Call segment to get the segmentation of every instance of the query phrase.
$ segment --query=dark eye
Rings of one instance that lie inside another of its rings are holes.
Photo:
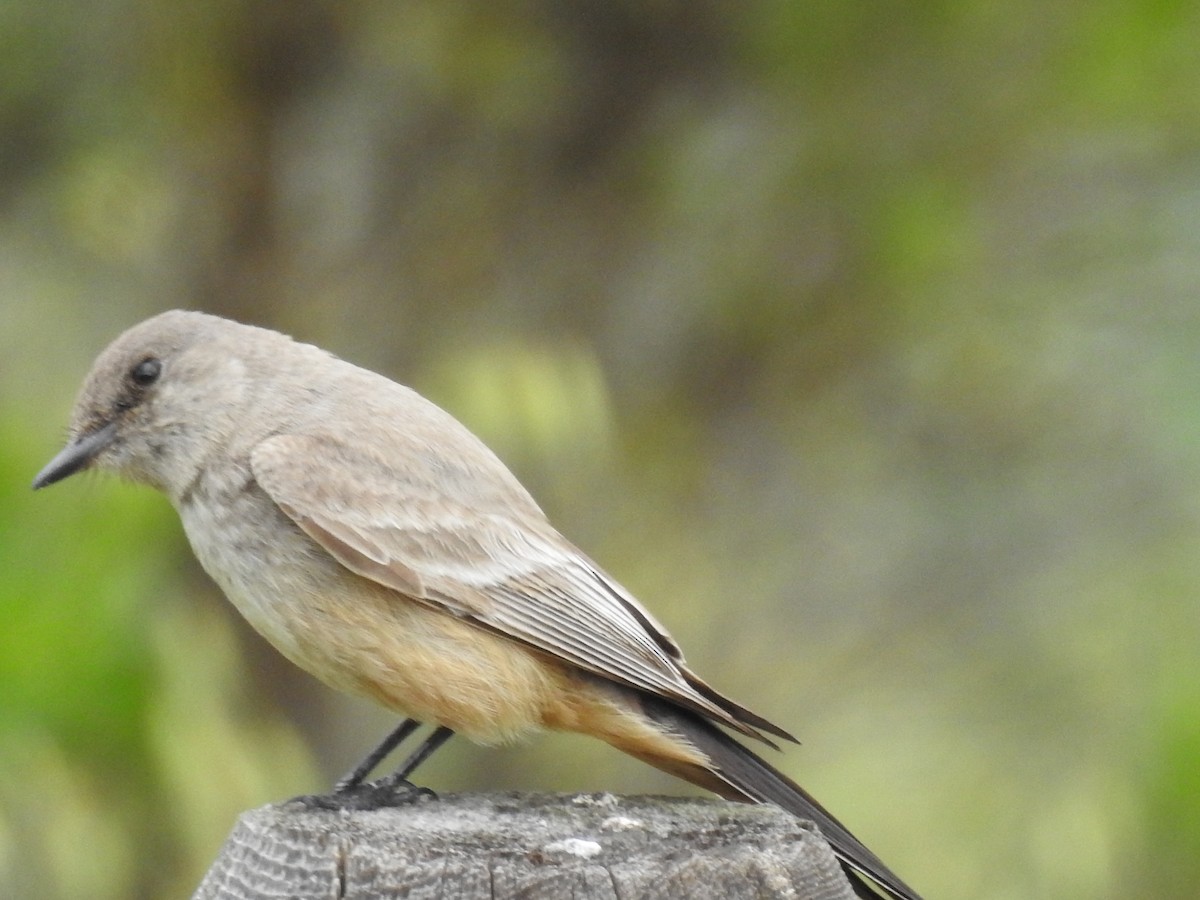
[[[130,370],[129,376],[133,383],[141,387],[149,386],[157,380],[161,372],[162,364],[157,358],[150,357],[141,361]]]

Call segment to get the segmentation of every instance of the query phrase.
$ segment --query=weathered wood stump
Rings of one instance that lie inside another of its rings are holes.
[[[625,900],[640,898],[715,900],[786,898],[793,900],[853,900],[854,895],[828,845],[814,827],[774,807],[695,799],[615,796],[607,794],[556,795],[522,794],[452,795],[399,807],[367,811],[317,811],[294,802],[264,807],[243,814],[192,900],[257,900],[263,898],[374,900],[381,898],[559,898]]]

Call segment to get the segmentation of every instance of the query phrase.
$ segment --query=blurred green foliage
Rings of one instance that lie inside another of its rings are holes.
[[[390,717],[316,686],[248,632],[194,565],[167,502],[146,491],[86,477],[32,496],[27,484],[60,443],[73,391],[99,348],[129,324],[166,307],[191,306],[283,329],[413,385],[464,419],[515,468],[563,531],[644,599],[674,631],[700,673],[806,741],[779,760],[912,882],[933,898],[1190,898],[1200,877],[1200,561],[1200,227],[1200,6],[1170,2],[863,4],[775,0],[333,3],[218,0],[189,4],[103,0],[81,7],[6,0],[0,21],[0,886],[25,899],[187,896],[242,808],[324,787],[390,727]],[[582,738],[553,736],[510,751],[453,744],[422,773],[438,789],[679,790],[679,785]]]

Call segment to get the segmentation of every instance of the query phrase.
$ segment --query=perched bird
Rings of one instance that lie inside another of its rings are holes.
[[[694,674],[666,629],[627,591],[559,533],[502,462],[457,420],[410,389],[276,332],[197,312],[169,311],[121,334],[96,360],[75,405],[68,444],[36,477],[37,489],[86,468],[106,470],[163,491],[176,507],[197,559],[251,624],[286,657],[335,688],[365,696],[410,717],[335,790],[346,796],[361,788],[368,771],[421,721],[438,728],[386,787],[398,788],[420,761],[454,731],[486,745],[516,739],[542,727],[584,733],[728,799],[773,803],[818,825],[860,896],[919,897],[803,789],[722,729],[771,743],[770,737],[794,740],[786,731],[719,693]]]

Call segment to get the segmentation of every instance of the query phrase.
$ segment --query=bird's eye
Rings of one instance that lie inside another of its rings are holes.
[[[157,358],[149,357],[136,364],[130,371],[129,376],[135,385],[143,387],[153,384],[158,378],[161,372],[162,364]]]

